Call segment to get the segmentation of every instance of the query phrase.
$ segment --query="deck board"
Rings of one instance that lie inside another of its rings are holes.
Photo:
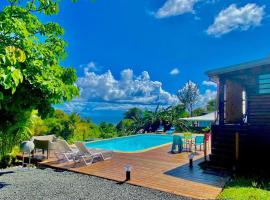
[[[132,166],[131,179],[128,183],[132,184],[184,196],[202,199],[215,199],[221,191],[229,177],[225,176],[219,176],[205,173],[202,169],[199,168],[198,163],[202,160],[203,156],[202,152],[195,156],[193,169],[190,169],[188,165],[188,153],[184,152],[180,154],[173,154],[169,153],[170,147],[169,145],[141,153],[114,153],[113,159],[105,161],[99,161],[89,166],[81,165],[74,166],[73,163],[57,163],[53,157],[40,163],[41,165],[45,165],[51,167],[68,170],[81,173],[100,177],[120,182],[125,179],[124,165],[128,164]]]

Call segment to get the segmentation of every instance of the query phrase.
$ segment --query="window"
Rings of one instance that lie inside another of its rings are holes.
[[[262,74],[264,75],[259,75],[259,77],[257,78],[259,78],[258,82],[259,86],[259,94],[270,94],[270,74]]]

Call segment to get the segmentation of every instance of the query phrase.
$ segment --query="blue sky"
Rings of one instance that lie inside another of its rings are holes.
[[[215,86],[206,82],[209,78],[203,73],[207,70],[252,60],[269,56],[270,42],[269,32],[270,28],[270,2],[266,0],[225,0],[105,0],[96,0],[94,4],[88,0],[80,0],[76,5],[67,0],[62,2],[60,8],[60,13],[56,16],[42,19],[46,21],[57,21],[65,30],[65,39],[68,43],[67,51],[68,55],[63,65],[76,67],[79,78],[78,85],[81,89],[81,98],[60,107],[69,112],[75,111],[80,113],[84,116],[89,116],[96,122],[104,121],[117,122],[122,116],[123,111],[133,106],[138,106],[142,108],[154,108],[159,101],[164,105],[169,105],[177,103],[176,92],[186,81],[191,80],[200,86],[201,97],[200,106],[215,96]]]

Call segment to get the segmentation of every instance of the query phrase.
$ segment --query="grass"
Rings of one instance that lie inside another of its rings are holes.
[[[270,200],[270,182],[268,181],[262,181],[259,179],[253,179],[245,178],[241,177],[243,178],[236,178],[229,182],[225,187],[223,191],[219,196],[218,199],[221,200]],[[255,180],[259,180],[260,181],[255,181]]]

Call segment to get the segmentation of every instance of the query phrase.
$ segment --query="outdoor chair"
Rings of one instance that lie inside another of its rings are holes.
[[[95,158],[101,158],[103,160],[108,160],[112,158],[112,151],[103,150],[99,149],[89,149],[85,146],[84,142],[74,142],[79,151],[78,156],[77,154],[77,159],[81,160],[86,164],[84,165],[88,165],[92,164]]]
[[[66,162],[64,161],[70,162],[75,160],[77,154],[78,154],[79,151],[80,150],[71,148],[65,140],[57,140],[59,141],[55,142],[55,155],[58,159],[58,161],[61,161]]]
[[[56,139],[55,135],[47,135],[43,136],[33,136],[31,140],[34,142],[35,148],[34,153],[35,151],[35,154],[37,149],[41,149],[42,151],[42,153],[43,155],[46,150],[47,154],[47,159],[49,158],[50,152],[52,145],[52,143],[57,141],[57,137]]]
[[[178,149],[178,153],[181,153],[183,149],[183,144],[182,137],[179,135],[174,135],[173,137],[173,141],[171,149],[171,153],[175,153],[176,149],[177,146]]]
[[[197,146],[200,146],[200,152],[202,149],[201,147],[205,145],[204,144],[205,139],[204,141],[205,137],[203,136],[196,136],[195,139],[195,153],[197,150]]]
[[[190,133],[184,133],[183,136],[183,145],[184,149],[188,150],[186,151],[191,151],[192,149],[192,134]]]
[[[165,134],[170,135],[171,135],[175,132],[175,128],[173,127],[170,128],[170,129],[165,132]]]
[[[164,132],[164,126],[159,126],[159,127],[156,131],[157,133],[161,133]]]
[[[168,130],[164,133],[167,135],[171,135],[175,132],[172,130]]]

